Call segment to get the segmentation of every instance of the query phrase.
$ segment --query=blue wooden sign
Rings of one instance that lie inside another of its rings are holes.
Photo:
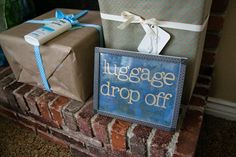
[[[95,53],[95,68],[94,91],[94,110],[100,114],[143,124],[148,126],[162,128],[166,130],[174,130],[176,127],[181,99],[186,66],[186,58],[179,57],[163,56],[160,55],[156,56],[135,52],[118,50],[103,48],[96,48]]]

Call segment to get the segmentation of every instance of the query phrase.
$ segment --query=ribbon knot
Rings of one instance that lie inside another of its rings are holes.
[[[159,24],[159,21],[154,18],[149,19],[145,19],[142,17],[133,13],[127,11],[123,11],[121,14],[121,16],[124,20],[125,18],[125,22],[118,26],[117,28],[121,29],[122,30],[126,28],[126,27],[132,23],[140,23],[143,27],[143,25],[147,25],[152,26],[150,27],[157,26],[158,28]]]
[[[155,55],[159,54],[164,47],[166,45],[170,38],[170,35],[159,27],[160,22],[154,18],[148,19],[144,19],[144,18],[140,16],[127,11],[123,11],[121,14],[122,22],[124,22],[117,27],[118,28],[122,30],[124,29],[132,23],[141,24],[142,27],[146,34],[145,35],[142,40],[137,49],[138,49],[139,52],[143,52]]]
[[[56,10],[55,15],[56,19],[64,19],[70,22],[72,26],[74,25],[78,25],[79,23],[80,22],[76,19],[78,19],[82,17],[88,13],[88,10],[84,10],[80,12],[77,14],[67,14],[69,15],[64,14],[61,10]]]

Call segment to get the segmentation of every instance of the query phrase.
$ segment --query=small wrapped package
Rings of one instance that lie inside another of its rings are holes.
[[[187,103],[193,91],[198,74],[201,60],[208,18],[211,5],[211,0],[99,0],[99,4],[101,12],[105,43],[106,47],[111,48],[136,51],[145,52],[157,55],[157,54],[166,55],[185,57],[188,57],[188,62],[183,97],[183,103]],[[147,37],[151,33],[146,30],[148,29],[157,33],[157,37]],[[165,33],[163,35],[163,31],[169,34],[169,38]]]
[[[57,94],[69,97],[83,103],[92,95],[93,79],[93,61],[94,47],[99,46],[99,33],[95,28],[86,27],[67,31],[44,44],[40,46],[40,51],[44,69],[47,80],[51,90]],[[24,36],[29,33],[32,32],[42,26],[41,24],[23,23],[0,34],[0,42],[9,63],[18,81],[26,83],[43,88],[44,87],[36,63],[33,46],[28,43],[24,40]],[[99,13],[95,11],[89,11],[87,14],[79,19],[80,24],[81,23],[101,25],[101,21]],[[56,10],[54,10],[36,18],[37,20],[53,18]],[[79,10],[59,9],[66,14],[72,14],[80,12]]]

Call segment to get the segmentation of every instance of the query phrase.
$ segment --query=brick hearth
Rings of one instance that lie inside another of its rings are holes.
[[[49,93],[39,88],[22,83],[16,82],[9,68],[1,68],[0,75],[3,78],[0,80],[1,90],[0,88],[1,96],[0,114],[17,122],[21,125],[33,131],[42,137],[71,149],[71,151],[82,156],[113,156],[165,156],[165,154],[187,155],[192,155],[194,154],[203,117],[203,112],[205,103],[207,87],[210,81],[209,77],[201,75],[200,80],[189,105],[184,107],[186,111],[185,117],[183,120],[183,124],[180,129],[175,132],[168,132],[131,123],[95,114],[94,115],[92,106],[93,102],[91,97],[84,105],[76,101],[53,93]]]
[[[185,157],[194,156],[203,118],[203,114],[209,89],[211,82],[211,77],[214,67],[214,58],[216,53],[220,38],[219,34],[223,27],[224,19],[224,13],[227,7],[228,0],[214,0],[212,11],[209,22],[208,29],[199,78],[189,105],[183,106],[181,110],[180,126],[176,132],[168,132],[131,123],[120,120],[99,115],[93,113],[93,102],[91,97],[84,105],[78,102],[62,96],[53,93],[49,93],[33,86],[21,83],[15,81],[14,77],[9,67],[0,68],[0,115],[6,117],[31,130],[43,138],[50,140],[71,150],[71,152],[79,156],[96,156],[100,157],[111,156],[131,156],[135,157],[152,156],[166,156]]]

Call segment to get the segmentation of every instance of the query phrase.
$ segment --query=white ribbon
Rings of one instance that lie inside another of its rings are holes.
[[[121,13],[128,13],[127,15],[129,16],[125,17],[127,16],[123,16],[101,13],[101,17],[102,19],[115,21],[131,23],[140,23],[142,22],[155,25],[157,24],[160,27],[175,29],[190,31],[197,32],[202,32],[206,26],[209,18],[209,14],[202,25],[191,24],[185,23],[176,22],[166,21],[159,21],[153,18],[151,19],[145,20],[139,16],[125,11]],[[132,14],[132,16],[135,15],[128,21],[127,22],[127,17],[130,18]]]
[[[198,25],[175,22],[163,21],[158,21],[157,19],[153,18],[149,19],[145,19],[140,16],[127,11],[123,11],[120,16],[108,14],[101,13],[101,18],[107,20],[118,21],[123,23],[116,27],[122,30],[132,23],[136,23],[141,24],[142,27],[146,33],[144,37],[138,47],[138,51],[153,54],[155,55],[160,53],[164,47],[168,42],[170,38],[170,35],[164,30],[159,27],[162,27],[175,29],[191,31],[195,32],[199,32],[203,31],[207,23],[209,16],[208,16],[203,25]]]

